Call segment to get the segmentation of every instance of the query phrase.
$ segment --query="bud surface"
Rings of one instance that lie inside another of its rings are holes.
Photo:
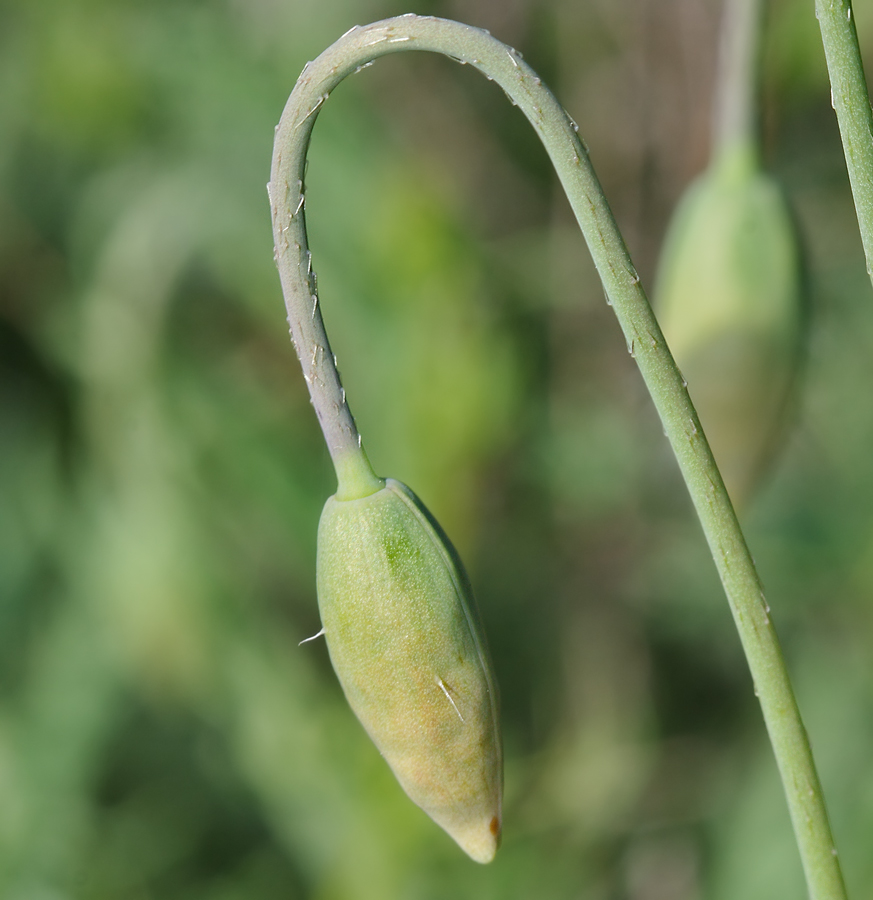
[[[410,798],[454,838],[476,862],[490,862],[498,848],[501,829],[502,761],[496,693],[469,583],[451,543],[417,497],[401,483],[388,479],[383,489],[360,499],[327,501],[319,524],[317,574],[319,608],[331,660],[349,703]]]

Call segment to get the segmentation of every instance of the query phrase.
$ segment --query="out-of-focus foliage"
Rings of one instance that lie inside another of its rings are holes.
[[[302,65],[353,24],[411,10],[463,18],[520,47],[577,119],[646,283],[673,202],[705,161],[718,3],[629,0],[446,0],[402,6],[392,0],[7,0],[0,8],[0,895],[8,900],[174,898],[626,898],[632,900],[802,896],[801,873],[774,765],[726,606],[668,449],[535,135],[492,84],[447,61],[410,54],[384,60],[337,90],[316,125],[308,181],[308,215],[325,316],[375,468],[414,485],[457,544],[471,571],[502,691],[507,767],[504,846],[492,866],[476,867],[404,796],[344,702],[321,643],[297,644],[319,629],[314,592],[315,525],[333,477],[286,333],[265,196],[274,123]],[[783,0],[771,11],[765,157],[793,203],[810,256],[811,342],[793,435],[747,525],[817,755],[852,896],[868,896],[873,877],[873,615],[873,314],[811,5]],[[870,52],[873,23],[858,9],[858,24]]]

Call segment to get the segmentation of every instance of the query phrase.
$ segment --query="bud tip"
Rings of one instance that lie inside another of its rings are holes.
[[[499,816],[495,815],[487,822],[482,821],[462,832],[456,832],[452,835],[465,852],[476,862],[484,864],[490,863],[494,858],[501,842],[501,824]]]

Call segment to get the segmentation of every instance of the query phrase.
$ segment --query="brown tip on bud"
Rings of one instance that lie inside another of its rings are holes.
[[[476,862],[483,864],[490,863],[494,858],[501,842],[501,825],[499,817],[495,815],[488,822],[484,821],[463,831],[456,829],[450,832],[462,849]]]

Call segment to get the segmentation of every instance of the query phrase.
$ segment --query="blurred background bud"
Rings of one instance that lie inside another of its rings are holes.
[[[655,294],[655,308],[672,353],[684,377],[732,500],[741,508],[748,502],[783,433],[790,394],[797,371],[802,328],[801,269],[796,231],[778,184],[758,168],[753,147],[741,145],[723,148],[706,172],[690,187],[677,208],[666,237]]]

